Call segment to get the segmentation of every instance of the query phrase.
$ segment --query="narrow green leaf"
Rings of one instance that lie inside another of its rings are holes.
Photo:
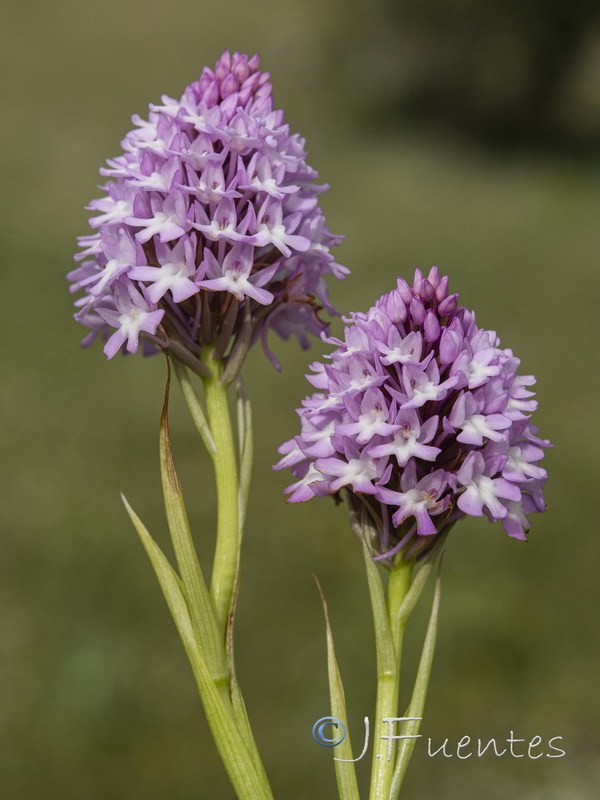
[[[416,718],[405,724],[403,735],[407,736],[418,737],[426,698],[435,646],[439,613],[441,588],[441,572],[442,562],[440,561],[431,613],[410,704],[405,716]],[[389,800],[394,800],[398,797],[407,768],[416,742],[416,738],[402,739],[399,745],[398,755],[390,792]]]
[[[190,352],[186,347],[173,338],[171,338],[168,345],[168,351],[172,356],[186,365],[190,369],[202,378],[206,378],[210,376],[210,372],[204,363]]]
[[[367,539],[366,533],[363,529],[362,543],[375,628],[377,663],[378,676],[394,676],[397,672],[393,641],[390,629],[384,589],[379,570],[373,559],[372,549]]]
[[[239,482],[239,501],[240,531],[243,532],[250,490],[253,453],[253,441],[251,407],[250,401],[246,394],[242,380],[239,376],[236,382],[237,403],[238,447],[240,467]]]
[[[218,686],[225,701],[229,703],[228,673],[224,649],[224,643],[221,639],[209,593],[198,560],[186,512],[182,490],[177,476],[171,448],[168,420],[168,407],[170,383],[170,367],[164,396],[165,398],[160,423],[160,464],[165,508],[169,530],[185,594],[189,604],[193,624],[198,636],[200,646],[210,670],[213,679]]]
[[[195,426],[208,452],[213,456],[216,454],[216,447],[202,404],[195,391],[186,368],[178,359],[173,359],[172,362],[187,406]]]
[[[220,755],[239,800],[273,800],[268,783],[257,775],[255,766],[220,694],[211,676],[209,668],[199,648],[181,582],[168,561],[126,499],[122,497],[124,504],[151,561],[190,661],[204,706],[208,722]]]
[[[226,642],[226,648],[229,673],[229,682],[233,717],[245,745],[254,762],[255,767],[260,778],[268,786],[268,780],[251,727],[244,699],[237,679],[235,667],[233,634],[235,617],[239,592],[239,569],[236,578],[228,622]]]
[[[252,337],[253,327],[251,308],[250,304],[245,304],[243,312],[243,319],[241,328],[238,333],[232,348],[226,360],[226,365],[221,378],[221,384],[225,387],[229,386],[235,379],[238,375],[243,364],[249,349]]]
[[[344,689],[335,653],[333,637],[329,619],[327,603],[321,586],[317,578],[314,576],[321,598],[326,626],[328,672],[330,693],[331,715],[342,722],[346,729],[346,735],[342,742],[336,746],[334,763],[339,796],[340,800],[360,800],[348,724]]]
[[[162,590],[178,630],[183,638],[193,638],[193,630],[187,606],[181,604],[180,599],[183,589],[182,582],[158,546],[149,533],[147,529],[128,502],[125,496],[121,492],[121,499],[150,560],[159,581]]]
[[[229,683],[233,714],[237,726],[250,754],[253,757],[258,774],[267,782],[267,779],[250,724],[244,699],[236,675],[234,655],[234,628],[240,584],[240,550],[238,549],[236,568],[230,609],[227,621],[226,640],[226,651],[229,674]],[[248,499],[251,475],[253,447],[251,411],[249,399],[245,393],[242,379],[239,375],[236,380],[237,440],[239,465],[238,510],[239,519],[240,545],[242,537]]]
[[[442,551],[451,525],[437,535],[435,543],[430,549],[424,559],[422,565],[413,580],[410,588],[398,612],[398,621],[400,625],[405,625],[421,595],[430,573],[438,557]]]
[[[427,562],[419,569],[411,584],[410,588],[398,612],[398,616],[397,623],[402,626],[405,625],[417,602],[421,595],[433,566],[433,562]]]

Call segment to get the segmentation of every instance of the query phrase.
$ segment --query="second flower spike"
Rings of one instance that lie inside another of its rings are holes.
[[[437,534],[448,530],[461,516],[486,516],[492,521],[501,521],[509,536],[525,540],[529,525],[528,514],[545,510],[542,488],[548,474],[537,464],[549,443],[539,438],[529,419],[537,404],[529,388],[536,379],[518,373],[520,362],[509,349],[502,349],[496,333],[477,327],[474,313],[458,305],[457,295],[448,293],[448,280],[434,266],[426,278],[416,269],[412,286],[399,277],[395,290],[383,296],[365,313],[353,313],[342,340],[326,340],[335,346],[328,363],[314,362],[309,380],[319,391],[305,399],[299,412],[302,432],[279,448],[283,456],[275,468],[291,467],[297,480],[286,489],[292,503],[318,496],[342,493],[354,513],[368,514],[379,533],[379,541],[373,543],[382,559],[389,559],[402,550],[408,558],[428,549]]]

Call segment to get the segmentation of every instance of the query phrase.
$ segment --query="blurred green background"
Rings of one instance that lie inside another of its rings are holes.
[[[224,2],[10,1],[3,4],[0,40],[2,119],[2,270],[2,443],[0,575],[0,797],[14,800],[139,800],[224,800],[233,796],[211,743],[187,664],[147,561],[117,497],[122,488],[160,542],[166,542],[157,461],[157,432],[164,378],[162,359],[121,358],[107,363],[99,348],[82,351],[65,280],[78,234],[86,232],[88,200],[97,195],[98,167],[117,152],[131,116],[165,93],[177,94],[226,48],[260,53],[293,129],[306,135],[311,162],[332,187],[322,200],[332,231],[347,234],[338,259],[353,270],[353,277],[330,288],[333,301],[341,310],[363,309],[416,266],[439,265],[484,326],[494,328],[538,378],[538,425],[557,447],[547,455],[549,512],[535,517],[529,544],[520,544],[483,520],[464,524],[452,534],[445,565],[441,627],[423,733],[438,745],[461,737],[564,737],[565,758],[429,758],[419,742],[405,788],[407,797],[592,800],[600,780],[598,457],[598,320],[600,52],[595,5],[545,3],[401,2]],[[276,795],[287,800],[336,797],[331,752],[314,744],[309,729],[328,710],[322,613],[311,573],[317,573],[326,592],[358,748],[364,715],[374,713],[374,656],[366,587],[358,545],[348,530],[344,509],[322,500],[290,508],[280,496],[288,476],[271,472],[278,444],[298,430],[294,409],[308,388],[302,374],[323,345],[303,354],[295,344],[274,343],[285,369],[278,375],[257,350],[245,371],[255,411],[257,450],[237,634],[239,673]],[[201,552],[210,563],[214,492],[208,465],[180,402],[171,413],[174,446]],[[427,600],[412,623],[409,641],[415,654],[427,612]],[[415,666],[409,658],[404,695]]]

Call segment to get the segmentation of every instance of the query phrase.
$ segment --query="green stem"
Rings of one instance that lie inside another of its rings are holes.
[[[175,571],[126,501],[126,507],[153,565],[192,666],[213,738],[239,800],[272,800],[272,793],[251,729],[242,695],[235,674],[233,647],[233,626],[239,581],[239,566],[242,522],[247,504],[252,458],[251,414],[249,402],[238,385],[239,468],[228,405],[227,390],[222,383],[222,365],[207,352],[203,372],[207,410],[206,414],[183,366],[176,361],[175,368],[188,409],[213,462],[217,486],[218,526],[211,592],[207,589],[192,537],[183,496],[172,453],[168,421],[168,407],[171,373],[169,368],[160,426],[160,465],[166,515],[179,571]]]
[[[250,404],[239,385],[238,390],[238,438],[237,449],[229,408],[227,386],[223,385],[222,361],[213,359],[209,347],[203,354],[203,361],[211,375],[203,379],[206,409],[206,418],[200,402],[181,368],[178,373],[188,408],[213,462],[217,494],[217,535],[210,592],[215,617],[228,667],[227,700],[235,725],[252,760],[259,779],[266,793],[271,797],[269,782],[253,734],[235,672],[233,648],[233,625],[238,588],[241,539],[251,471],[252,441]]]
[[[216,482],[218,515],[216,544],[210,590],[218,626],[225,641],[229,615],[231,608],[236,578],[241,540],[241,533],[239,521],[239,481],[237,456],[228,403],[227,388],[221,384],[222,370],[222,362],[213,360],[206,352],[202,360],[209,369],[212,376],[203,379],[208,420],[216,451],[212,454]]]
[[[415,718],[406,724],[405,735],[412,737],[417,737],[419,732],[428,688],[436,640],[439,613],[441,584],[440,580],[441,562],[440,562],[431,613],[411,700],[406,716]],[[401,788],[417,738],[408,738],[401,741],[398,757],[388,799],[394,800],[398,798]]]
[[[414,561],[404,562],[400,553],[389,575],[387,598],[387,614],[393,649],[395,665],[393,669],[379,670],[377,689],[376,711],[374,727],[374,745],[370,792],[370,800],[388,800],[394,768],[394,742],[384,738],[394,733],[394,724],[382,721],[398,717],[398,701],[402,642],[406,620],[399,621],[399,611],[409,590],[414,565]]]

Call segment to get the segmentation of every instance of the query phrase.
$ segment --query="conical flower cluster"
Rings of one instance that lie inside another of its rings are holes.
[[[405,546],[424,549],[423,539],[448,529],[457,519],[469,515],[501,522],[509,536],[524,540],[529,527],[528,514],[545,509],[542,488],[548,474],[538,463],[549,443],[538,438],[529,418],[537,405],[529,388],[536,379],[518,374],[520,362],[509,349],[503,349],[495,332],[477,328],[474,313],[458,305],[457,295],[448,293],[448,280],[434,267],[426,278],[417,269],[412,286],[399,277],[396,289],[380,298],[368,312],[352,314],[342,340],[325,339],[335,346],[328,364],[314,362],[309,380],[319,391],[305,399],[299,412],[302,432],[279,448],[284,456],[275,468],[291,467],[297,481],[286,489],[291,503],[342,492],[354,510],[365,509],[380,532],[380,554],[389,557]]]
[[[212,70],[205,68],[199,80],[188,86],[179,100],[163,96],[161,105],[151,105],[148,119],[133,116],[135,127],[122,141],[123,153],[100,172],[108,178],[102,198],[90,202],[92,234],[80,238],[79,267],[69,274],[73,292],[83,291],[75,318],[92,330],[84,340],[86,346],[98,335],[105,341],[104,352],[110,358],[120,351],[137,352],[141,338],[146,351],[169,347],[175,355],[198,354],[204,344],[216,344],[219,357],[232,352],[237,341],[236,358],[238,362],[251,344],[272,329],[285,338],[295,333],[303,346],[309,346],[308,333],[320,334],[327,325],[317,314],[323,307],[331,314],[325,279],[328,274],[342,279],[348,270],[336,264],[329,251],[340,239],[330,234],[318,204],[319,194],[328,187],[316,184],[317,173],[305,162],[304,139],[290,132],[282,111],[274,109],[268,73],[259,71],[259,58],[225,52]]]

